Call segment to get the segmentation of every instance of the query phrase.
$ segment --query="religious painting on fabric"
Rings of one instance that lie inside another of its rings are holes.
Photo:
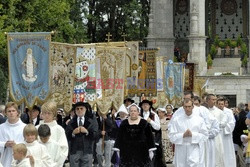
[[[99,66],[100,67],[97,73],[100,77],[101,78],[97,80],[97,88],[101,88],[102,92],[102,98],[97,100],[97,104],[99,109],[101,113],[107,113],[110,108],[113,107],[117,109],[123,104],[124,96],[124,81],[126,78],[126,74],[125,59],[127,47],[123,47],[103,46],[98,46],[97,48],[96,46],[97,60],[97,66]]]
[[[193,91],[194,85],[193,87],[194,83],[194,63],[186,63],[185,68],[185,78],[184,91]]]
[[[19,104],[24,102],[28,108],[32,108],[34,104],[44,102],[48,98],[50,89],[50,84],[49,73],[50,69],[49,60],[49,52],[51,37],[51,33],[47,32],[29,32],[25,33],[7,33],[8,47],[9,71],[10,95],[13,101]]]
[[[184,68],[184,64],[182,63],[171,63],[165,64],[165,68],[164,66],[165,71],[164,76],[165,74],[165,80],[164,82],[165,90],[169,103],[173,105],[174,106],[181,106],[182,97],[184,89],[183,88],[184,83],[183,85]]]
[[[138,64],[133,63],[132,65],[132,69],[136,71],[138,73],[138,77],[137,81],[132,77],[127,78],[127,87],[129,96],[132,97],[136,95],[141,96],[142,92],[145,96],[156,96],[157,88],[156,89],[157,84],[156,65],[156,53],[158,49],[142,48],[140,48],[139,52],[138,61],[139,59]]]
[[[51,69],[51,93],[50,100],[54,101],[56,102],[58,106],[62,106],[66,112],[70,111],[72,107],[73,92],[74,82],[75,71],[76,51],[76,47],[73,45],[69,44],[52,42],[51,45],[50,51]]]

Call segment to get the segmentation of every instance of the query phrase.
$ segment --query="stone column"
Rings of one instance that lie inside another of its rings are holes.
[[[195,63],[196,65],[196,69],[197,75],[205,75],[207,71],[206,54],[206,44],[205,27],[205,0],[198,0],[200,1],[194,0],[190,0],[190,35],[188,36],[189,40],[189,48],[190,54],[189,52],[188,62]]]
[[[147,46],[153,48],[158,48],[159,46],[160,50],[158,52],[158,56],[166,56],[168,60],[169,59],[173,59],[174,53],[174,41],[175,39],[173,35],[173,0],[151,0],[151,9],[149,17],[149,33],[147,39]]]

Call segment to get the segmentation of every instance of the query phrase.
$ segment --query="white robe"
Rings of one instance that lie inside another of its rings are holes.
[[[41,144],[36,140],[34,142],[30,143],[25,143],[26,146],[28,150],[27,156],[29,155],[33,156],[35,162],[34,163],[34,167],[54,167],[54,164],[49,154],[48,155],[48,151],[45,146]]]
[[[38,129],[41,124],[46,124],[50,127],[51,133],[50,139],[54,140],[55,142],[59,143],[60,147],[60,153],[61,161],[65,161],[68,155],[68,142],[66,136],[65,131],[61,126],[57,124],[56,120],[51,121],[53,122],[48,123],[44,123],[44,121],[39,121],[41,122],[40,125],[37,126]]]
[[[214,106],[211,108],[209,108],[210,113],[218,120],[220,127],[220,133],[215,138],[215,147],[216,167],[225,167],[224,162],[224,156],[223,156],[225,152],[224,151],[223,143],[222,138],[221,132],[223,131],[223,127],[227,126],[226,125],[227,118],[223,111],[218,108]]]
[[[13,160],[11,166],[12,167],[31,167],[30,161],[29,158],[25,158],[17,164],[17,160]]]
[[[14,124],[10,124],[8,121],[8,120],[4,123],[0,125],[0,147],[1,161],[0,161],[4,167],[10,167],[13,157],[13,151],[11,147],[6,147],[5,149],[5,143],[9,140],[14,140],[16,144],[25,142],[24,141],[23,132],[23,130],[26,124],[24,124],[19,118],[19,120],[18,122]]]
[[[232,167],[236,167],[236,162],[235,151],[233,142],[232,133],[234,129],[235,125],[235,119],[233,113],[233,111],[225,107],[224,107],[223,111],[227,116],[227,122],[224,128],[221,132],[222,133],[222,137],[224,149],[225,154],[224,155],[224,161],[225,167],[229,167],[228,166]]]
[[[60,157],[62,156],[61,153],[61,149],[60,144],[51,139],[48,139],[50,140],[46,143],[44,143],[40,141],[40,144],[44,145],[47,148],[48,152],[52,159],[55,164],[55,167],[62,167],[64,163],[65,159],[64,161],[64,157]]]
[[[216,164],[215,157],[215,138],[220,132],[219,123],[216,118],[212,115],[206,107],[202,106],[198,107],[196,106],[195,105],[192,112],[195,115],[202,117],[206,125],[208,131],[209,137],[208,139],[204,144],[203,150],[201,150],[201,162],[205,162],[205,165],[203,166],[210,167],[215,167],[215,162]],[[172,118],[171,119],[169,124],[172,124],[174,120],[175,119],[181,116],[185,115],[185,111],[184,111],[183,107],[180,107],[174,114]]]
[[[186,114],[180,116],[173,120],[170,130],[169,137],[171,142],[175,144],[175,154],[174,161],[175,167],[199,167],[204,166],[205,162],[200,160],[202,159],[201,150],[203,150],[204,144],[208,137],[208,132],[205,124],[203,119],[201,117],[194,114],[187,116]],[[192,137],[187,137],[183,138],[183,135],[188,128],[192,133]]]

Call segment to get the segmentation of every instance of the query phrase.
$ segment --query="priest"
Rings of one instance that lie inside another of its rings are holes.
[[[173,120],[170,129],[169,137],[171,142],[175,144],[175,154],[174,161],[175,167],[182,167],[201,166],[205,166],[205,162],[203,161],[199,161],[203,158],[201,153],[204,149],[204,143],[208,138],[208,132],[205,124],[203,118],[195,114],[193,114],[193,110],[194,106],[192,100],[190,99],[185,99],[183,103],[183,107],[185,112],[185,114],[181,115]]]

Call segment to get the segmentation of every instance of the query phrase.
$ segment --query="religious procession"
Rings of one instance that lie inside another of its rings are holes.
[[[249,110],[250,94],[249,36],[249,2],[238,0],[198,0],[172,0],[168,1],[144,0],[115,1],[111,0],[80,1],[56,0],[31,1],[13,0],[0,2],[0,75],[0,167],[250,167],[250,115]]]

